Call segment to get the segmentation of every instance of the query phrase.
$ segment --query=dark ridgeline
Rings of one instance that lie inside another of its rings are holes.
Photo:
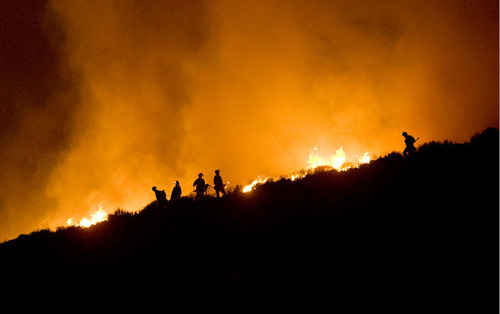
[[[1,280],[3,288],[1,308],[6,311],[43,310],[67,311],[71,309],[125,311],[173,311],[216,310],[235,313],[280,311],[345,313],[378,311],[400,313],[422,312],[443,313],[464,312],[475,313],[498,312],[498,208],[498,160],[498,129],[488,129],[465,144],[431,142],[424,144],[409,158],[394,153],[347,172],[325,171],[294,182],[287,180],[264,184],[250,194],[231,193],[220,200],[208,198],[195,203],[184,196],[166,209],[158,209],[153,202],[137,215],[118,210],[106,221],[87,229],[71,227],[52,232],[41,230],[0,245]]]

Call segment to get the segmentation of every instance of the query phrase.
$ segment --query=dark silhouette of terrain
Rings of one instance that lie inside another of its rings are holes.
[[[499,218],[499,145],[498,129],[488,129],[465,144],[432,142],[424,144],[409,158],[393,153],[347,172],[323,171],[294,182],[287,180],[264,184],[249,194],[231,193],[222,199],[206,198],[195,203],[189,198],[180,198],[167,209],[159,209],[153,202],[136,215],[118,209],[107,221],[85,229],[75,227],[61,228],[55,232],[40,230],[0,245],[0,276],[3,289],[0,307],[6,311],[22,312],[29,309],[59,311],[86,310],[183,312],[210,311],[241,313],[295,312],[364,313],[377,311],[400,313],[449,313],[460,312],[479,313],[498,312]]]

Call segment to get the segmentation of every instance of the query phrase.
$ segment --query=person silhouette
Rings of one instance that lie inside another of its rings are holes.
[[[207,188],[207,186],[204,179],[203,178],[203,173],[199,173],[198,177],[199,178],[195,180],[193,184],[194,190],[196,193],[196,200],[198,200],[202,198]]]
[[[415,148],[414,144],[416,141],[413,136],[407,134],[407,132],[403,132],[401,135],[405,137],[405,141],[406,147],[403,152],[403,155],[407,157],[411,155],[416,151],[416,146]]]
[[[167,204],[166,194],[164,190],[158,190],[156,186],[153,186],[152,189],[154,192],[157,199],[158,207],[161,208],[166,208]]]
[[[226,193],[225,190],[225,186],[222,179],[220,175],[220,170],[215,170],[214,183],[214,190],[215,188],[217,198],[219,198],[221,192],[225,197]]]
[[[176,200],[180,198],[182,194],[182,191],[180,186],[179,181],[175,181],[175,185],[172,191],[171,196],[171,201],[174,200]]]

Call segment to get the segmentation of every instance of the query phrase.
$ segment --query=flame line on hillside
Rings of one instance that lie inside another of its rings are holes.
[[[319,170],[317,169],[321,167],[321,171],[330,170],[345,171],[349,169],[356,168],[363,164],[369,163],[372,159],[370,153],[366,152],[360,157],[358,156],[356,161],[347,161],[346,155],[342,146],[329,158],[323,158],[318,154],[318,150],[315,146],[309,155],[308,166],[300,171],[294,171],[286,176],[268,176],[260,175],[253,181],[242,189],[243,194],[250,192],[257,187],[256,186],[261,185],[267,182],[275,182],[282,179],[287,179],[293,181],[301,179],[310,174],[313,174]],[[95,206],[99,209],[90,214],[90,218],[83,217],[79,222],[74,221],[74,218],[70,218],[65,222],[69,226],[73,226],[86,228],[108,219],[108,214],[103,207],[104,201]]]
[[[74,222],[73,218],[69,218],[66,222],[68,226],[72,226],[81,227],[87,228],[98,223],[99,222],[106,221],[108,218],[108,214],[103,208],[104,201],[98,204],[99,209],[98,210],[90,214],[90,219],[85,217],[80,220],[79,222]]]
[[[316,146],[310,153],[308,161],[308,166],[302,170],[293,172],[286,176],[277,176],[273,177],[260,175],[251,183],[245,186],[242,190],[243,193],[247,193],[253,190],[257,186],[269,182],[274,182],[284,178],[293,181],[304,178],[307,174],[313,174],[319,167],[323,170],[330,170],[345,171],[354,168],[358,168],[360,165],[369,163],[372,160],[370,152],[365,152],[360,158],[359,155],[355,161],[348,161],[342,146],[328,159],[325,159],[319,156]]]

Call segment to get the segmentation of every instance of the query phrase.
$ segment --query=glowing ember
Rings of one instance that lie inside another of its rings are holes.
[[[323,158],[319,156],[317,148],[313,149],[309,156],[308,167],[301,171],[292,173],[287,176],[270,177],[264,176],[260,176],[250,184],[244,187],[242,191],[245,193],[252,191],[256,185],[262,184],[268,181],[276,181],[284,178],[293,181],[303,178],[308,174],[314,173],[317,167],[333,170],[334,169],[338,171],[345,171],[352,168],[356,168],[360,165],[369,163],[371,160],[370,153],[366,152],[362,156],[357,158],[357,160],[348,160],[342,146],[329,158]]]
[[[99,222],[106,221],[108,217],[108,213],[106,213],[103,209],[102,203],[100,204],[99,205],[99,210],[98,210],[94,213],[90,215],[92,217],[90,219],[86,218],[85,217],[80,220],[80,222],[74,222],[72,217],[67,220],[67,225],[70,226],[84,227],[87,228],[98,223]]]

